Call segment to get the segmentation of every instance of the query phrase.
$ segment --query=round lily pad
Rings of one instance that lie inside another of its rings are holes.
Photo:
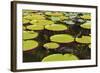
[[[79,25],[83,28],[87,29],[91,29],[91,25],[90,21],[87,21],[87,22],[81,25]]]
[[[33,20],[29,23],[37,25],[43,25],[54,24],[54,22],[50,20]]]
[[[27,26],[27,29],[34,30],[43,30],[44,28],[44,26],[42,25],[31,25]]]
[[[85,15],[81,16],[81,18],[89,20],[91,19],[91,15],[89,14],[83,14]]]
[[[71,20],[67,20],[63,22],[67,23],[65,24],[73,25],[76,23]]]
[[[62,16],[63,14],[59,12],[45,12],[46,15],[53,16]]]
[[[80,38],[76,38],[76,42],[83,43],[91,43],[91,37],[89,36],[83,36]]]
[[[74,39],[71,35],[65,34],[56,34],[58,35],[54,35],[50,37],[50,40],[54,42],[63,43],[69,43],[74,41]]]
[[[45,19],[45,17],[41,15],[35,14],[30,15],[24,16],[24,19],[33,20],[38,20]]]
[[[29,31],[23,31],[23,39],[25,40],[26,39],[30,39],[35,38],[39,35],[38,34],[37,32]]]
[[[31,21],[27,19],[23,19],[22,22],[24,24],[26,24],[30,22]]]
[[[38,46],[38,42],[33,40],[26,40],[28,41],[23,41],[23,51],[27,51],[35,48]]]
[[[54,49],[59,47],[59,44],[52,42],[48,43],[47,43],[43,45],[45,48],[50,49]]]
[[[45,29],[55,31],[62,31],[67,29],[67,26],[66,26],[62,24],[54,24],[50,25],[46,25],[45,28]]]
[[[61,18],[52,16],[49,18],[53,21],[60,21],[60,19]]]
[[[43,58],[42,62],[55,61],[67,61],[74,60],[78,60],[78,57],[72,54],[64,54],[66,55],[58,54],[52,54],[54,55],[50,55],[44,58]]]

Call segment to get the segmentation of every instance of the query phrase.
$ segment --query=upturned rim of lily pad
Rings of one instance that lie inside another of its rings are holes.
[[[66,26],[62,24],[54,24],[50,25],[47,25],[46,24],[45,29],[53,31],[63,31],[68,29],[67,26]]]
[[[50,37],[50,39],[51,41],[61,43],[70,43],[74,41],[74,37],[68,34],[57,34]]]
[[[44,26],[42,25],[30,25],[26,27],[28,28],[26,29],[33,30],[44,30]]]
[[[46,43],[42,46],[48,49],[55,49],[59,47],[59,44],[54,42],[48,42],[50,43]]]
[[[72,54],[63,54],[65,55],[61,54],[51,54],[53,55],[48,55],[48,56],[43,58],[42,61],[43,62],[56,61],[67,61],[78,60],[80,59],[76,56]]]
[[[29,39],[36,38],[38,35],[38,33],[33,31],[23,31],[23,38],[24,40]]]
[[[76,42],[81,43],[88,44],[86,43],[91,43],[91,37],[89,36],[83,36],[80,38],[76,38]]]
[[[33,49],[37,47],[39,46],[37,45],[39,45],[37,41],[33,40],[26,40],[28,41],[23,41],[23,51],[28,51]]]

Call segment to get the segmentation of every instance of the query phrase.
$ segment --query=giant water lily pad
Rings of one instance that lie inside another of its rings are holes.
[[[54,55],[50,55],[46,57],[42,60],[42,62],[55,61],[67,61],[74,60],[78,60],[78,57],[72,54],[63,54],[65,55],[59,54],[52,54]]]
[[[45,28],[45,29],[55,31],[62,31],[67,29],[67,26],[66,26],[62,24],[54,24],[50,25],[46,25]]]
[[[91,37],[89,36],[83,36],[80,38],[76,38],[76,41],[80,43],[91,43]]]
[[[26,24],[30,22],[30,20],[26,19],[24,19],[22,20],[23,24]]]
[[[56,21],[60,21],[60,18],[58,17],[51,16],[50,19],[55,22]]]
[[[64,20],[66,21],[62,21],[65,22],[66,24],[73,25],[76,23],[71,20]]]
[[[81,27],[87,29],[91,29],[91,23],[92,22],[88,21],[87,22],[81,25]]]
[[[38,42],[33,40],[26,40],[28,41],[23,41],[23,51],[27,51],[35,48],[38,46]]]
[[[61,21],[62,20],[69,19],[69,17],[65,16],[52,16],[49,18],[53,21]]]
[[[33,20],[29,23],[37,25],[43,25],[54,24],[54,22],[50,20]]]
[[[23,31],[23,39],[25,40],[26,39],[30,39],[35,38],[39,35],[38,34],[37,32],[29,31]]]
[[[45,12],[46,15],[53,16],[62,16],[64,14],[60,12]]]
[[[52,42],[48,43],[47,43],[43,45],[45,48],[50,49],[54,49],[59,47],[59,44]]]
[[[56,34],[58,35],[54,35],[50,37],[50,40],[54,42],[63,43],[69,43],[74,41],[74,39],[71,35],[65,34]]]
[[[85,15],[81,16],[81,18],[90,20],[91,19],[91,15],[89,14],[83,14]]]
[[[24,16],[24,19],[33,20],[38,20],[45,19],[45,17],[41,15],[35,14],[30,15]]]
[[[44,28],[44,26],[42,25],[31,25],[27,26],[27,29],[34,30],[43,30]]]

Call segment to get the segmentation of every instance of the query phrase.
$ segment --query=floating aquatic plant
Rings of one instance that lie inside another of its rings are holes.
[[[42,62],[55,61],[67,61],[74,60],[78,60],[78,57],[72,54],[63,54],[65,55],[59,54],[52,54],[54,55],[50,55],[48,56],[43,58]]]
[[[54,35],[50,37],[50,40],[54,42],[63,43],[69,43],[74,41],[74,39],[71,35],[65,34],[56,34],[58,35]]]

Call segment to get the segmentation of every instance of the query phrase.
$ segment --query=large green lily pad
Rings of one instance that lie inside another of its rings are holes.
[[[50,49],[55,49],[59,47],[59,44],[58,43],[50,42],[51,43],[47,43],[43,45],[45,48]]]
[[[65,55],[59,54],[52,54],[54,55],[50,55],[46,57],[42,60],[42,62],[55,61],[67,61],[74,60],[78,60],[78,57],[72,54],[63,54]]]
[[[30,22],[30,20],[26,19],[24,19],[22,20],[23,24],[26,24]]]
[[[81,25],[81,27],[87,29],[91,29],[91,25],[90,21],[87,21],[87,22]]]
[[[45,19],[45,17],[41,15],[35,14],[30,15],[24,16],[24,19],[33,20],[40,20]]]
[[[50,37],[50,40],[54,42],[63,43],[69,43],[74,41],[74,39],[71,35],[65,34],[56,34],[58,35],[54,35]]]
[[[61,21],[62,20],[69,19],[69,17],[65,16],[52,16],[49,18],[53,21]]]
[[[45,29],[55,31],[62,31],[68,29],[67,26],[66,26],[62,24],[54,24],[50,25],[46,25],[45,28]]]
[[[91,37],[89,36],[83,36],[80,38],[76,38],[76,41],[80,43],[91,43]]]
[[[38,34],[37,32],[29,31],[23,31],[23,39],[25,40],[26,39],[30,39],[35,38],[39,35]]]
[[[91,19],[91,15],[89,14],[83,14],[85,15],[81,16],[81,18],[90,20]]]
[[[37,25],[43,25],[54,24],[54,22],[50,20],[33,20],[29,23]]]
[[[34,30],[43,30],[44,28],[44,26],[42,25],[31,25],[27,26],[27,29]]]
[[[62,16],[63,14],[64,13],[56,12],[45,12],[46,15],[53,16]]]
[[[28,41],[23,41],[23,51],[27,51],[35,48],[38,46],[38,42],[33,40],[26,40]]]

